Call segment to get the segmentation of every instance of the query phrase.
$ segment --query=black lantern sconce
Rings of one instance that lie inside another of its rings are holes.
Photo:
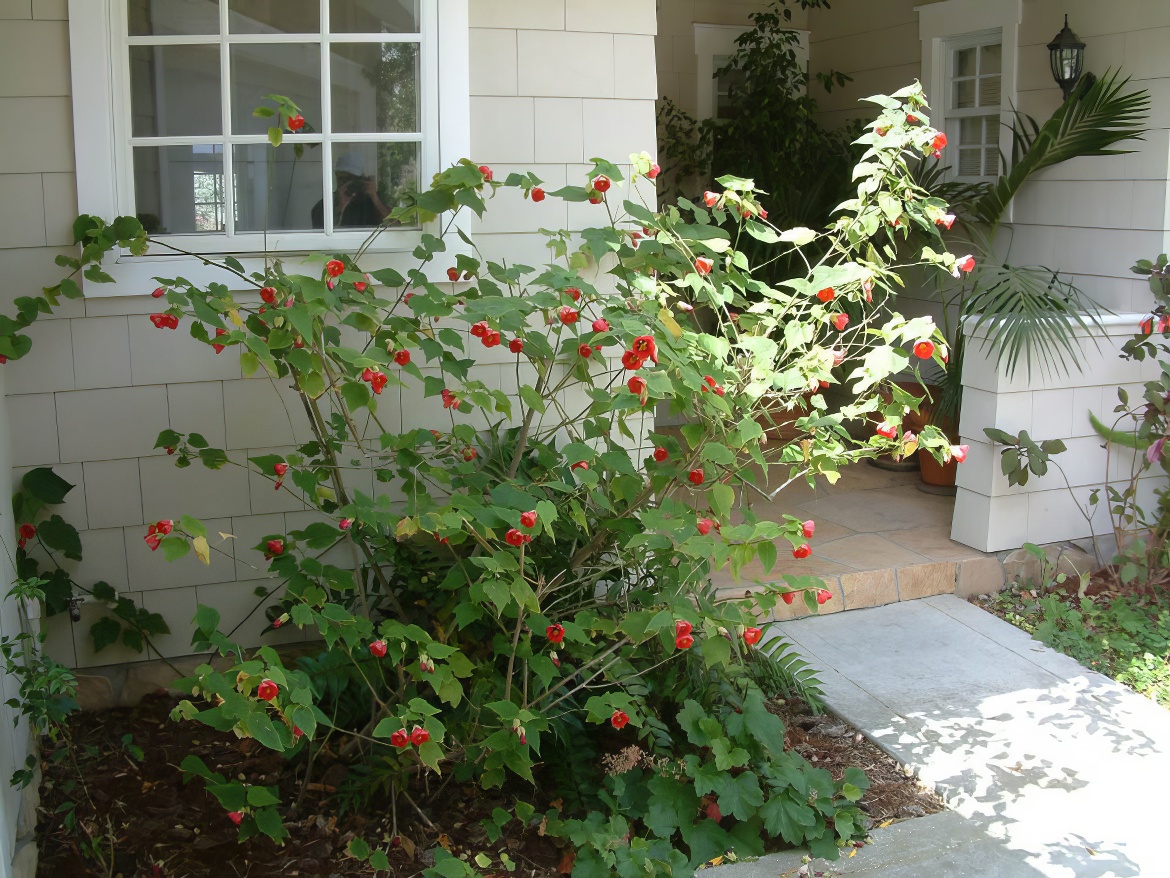
[[[1069,97],[1081,76],[1083,67],[1085,45],[1068,26],[1068,18],[1066,13],[1064,27],[1047,47],[1049,49],[1051,70],[1055,80],[1062,89],[1065,100]]]

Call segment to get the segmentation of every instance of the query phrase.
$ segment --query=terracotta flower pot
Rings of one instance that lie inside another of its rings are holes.
[[[925,484],[937,487],[954,487],[956,483],[957,468],[958,464],[953,458],[946,464],[940,464],[926,449],[920,449],[918,453],[921,476],[921,480]]]

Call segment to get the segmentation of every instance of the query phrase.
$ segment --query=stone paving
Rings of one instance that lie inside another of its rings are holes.
[[[890,472],[860,462],[845,469],[837,485],[829,486],[820,480],[814,489],[801,480],[785,488],[775,500],[748,495],[758,516],[780,521],[785,513],[817,522],[810,559],[792,559],[789,544],[781,542],[778,564],[766,575],[758,561],[744,568],[737,583],[725,569],[713,579],[722,594],[730,596],[741,590],[750,590],[755,579],[765,583],[779,581],[784,574],[814,575],[822,578],[835,598],[821,607],[821,615],[958,591],[966,595],[994,590],[1003,585],[1003,568],[997,556],[988,555],[949,539],[955,498],[925,493],[918,489],[919,472]],[[777,607],[777,621],[808,614],[799,601]]]
[[[1170,712],[1031,639],[1026,633],[953,596],[936,596],[917,601],[788,622],[782,628],[821,675],[828,704],[942,794],[957,816],[919,819],[876,833],[874,848],[839,864],[815,863],[827,875],[910,876],[1030,876],[1050,878],[1117,878],[1170,876],[1170,860],[1164,839],[1166,788],[1170,780]],[[720,871],[730,878],[776,876],[795,869],[790,854]],[[950,843],[959,836],[963,843],[957,852]]]

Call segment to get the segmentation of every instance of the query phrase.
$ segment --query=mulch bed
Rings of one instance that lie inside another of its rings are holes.
[[[184,786],[178,765],[189,752],[200,756],[211,769],[259,784],[278,784],[283,802],[296,801],[302,770],[255,743],[191,722],[170,722],[173,698],[159,696],[146,698],[138,707],[75,715],[70,721],[77,769],[67,760],[45,760],[39,833],[41,878],[79,878],[108,875],[80,852],[85,835],[78,827],[69,832],[57,808],[70,798],[82,800],[77,813],[109,853],[112,838],[114,875],[129,878],[263,878],[270,876],[372,877],[373,869],[346,856],[346,845],[355,834],[378,846],[393,842],[389,807],[373,807],[339,815],[335,790],[345,777],[345,768],[322,755],[298,811],[284,820],[291,836],[282,847],[261,836],[239,845],[236,828],[198,779]],[[519,866],[512,875],[546,878],[560,875],[565,852],[534,831],[515,831],[491,845],[479,823],[496,807],[510,806],[504,797],[453,784],[427,815],[431,825],[400,809],[400,840],[390,851],[394,877],[416,875],[433,861],[433,851],[442,846],[455,853],[506,852]],[[813,716],[803,703],[795,701],[773,705],[787,727],[786,744],[839,778],[848,766],[862,767],[872,782],[861,806],[876,824],[941,811],[941,800],[904,773],[899,765],[849,725],[832,716]],[[65,794],[78,769],[83,773],[93,805],[92,809],[79,788]],[[127,734],[145,753],[141,762],[134,760],[122,741]]]

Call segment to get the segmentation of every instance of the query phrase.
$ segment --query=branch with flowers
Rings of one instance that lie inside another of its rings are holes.
[[[946,342],[928,318],[905,319],[889,307],[903,271],[914,264],[969,271],[938,239],[948,206],[913,183],[908,163],[940,148],[939,133],[909,120],[926,105],[915,85],[878,103],[886,133],[865,135],[856,193],[826,230],[774,227],[752,181],[725,176],[700,205],[683,200],[660,211],[640,200],[618,165],[596,158],[584,181],[550,192],[533,173],[496,178],[491,169],[463,160],[391,212],[390,223],[424,227],[412,270],[366,269],[357,254],[319,254],[317,274],[287,273],[279,260],[253,275],[225,258],[245,292],[160,277],[152,323],[164,333],[182,325],[216,357],[237,352],[247,374],[263,371],[297,393],[314,439],[290,452],[237,461],[198,435],[166,430],[157,441],[180,465],[246,466],[318,511],[317,520],[300,529],[263,536],[257,545],[281,591],[269,623],[310,629],[323,640],[323,654],[290,667],[268,646],[250,656],[219,629],[216,608],[200,607],[194,645],[231,657],[231,664],[197,668],[175,716],[241,734],[297,760],[338,735],[347,754],[388,771],[395,821],[400,796],[420,812],[439,801],[416,784],[428,771],[499,788],[515,778],[554,793],[570,782],[583,806],[574,813],[517,808],[577,845],[580,874],[604,874],[627,863],[665,863],[683,875],[716,850],[752,854],[768,843],[807,844],[824,856],[864,831],[857,807],[863,775],[838,782],[783,748],[783,731],[764,701],[812,683],[786,656],[782,639],[761,623],[781,600],[815,610],[832,596],[813,575],[752,582],[750,598],[722,599],[711,577],[725,567],[738,579],[756,561],[767,579],[782,546],[798,561],[814,554],[815,521],[757,516],[754,497],[775,495],[797,479],[837,481],[845,466],[868,457],[926,448],[942,459],[966,455],[933,426],[913,436],[900,425],[918,399],[897,387],[882,395],[892,376],[947,357]],[[597,224],[578,233],[549,232],[551,263],[539,268],[496,261],[463,236],[472,252],[445,256],[456,214],[483,214],[503,192],[534,201],[554,198],[593,205]],[[669,771],[631,770],[622,782],[648,792],[616,807],[612,779],[572,758],[619,742],[635,745]],[[172,557],[216,551],[200,521],[157,523],[145,541]],[[804,262],[806,272],[774,285],[762,281],[737,244],[750,239]],[[911,225],[936,239],[910,262],[872,243],[880,230]],[[279,839],[272,808],[252,809],[232,809],[243,838],[261,831]],[[82,218],[85,236],[140,240],[130,224]],[[390,390],[408,394],[418,429],[397,430]],[[766,429],[780,412],[796,412],[797,437],[778,441]],[[820,391],[845,382],[854,401],[830,411]],[[629,157],[633,184],[658,172],[645,153]],[[686,418],[677,431],[654,428],[659,406]],[[879,424],[863,442],[850,437],[852,422]],[[281,98],[279,118],[287,128],[300,112]],[[479,361],[502,367],[508,381],[488,380]],[[587,831],[611,808],[605,833]],[[799,783],[819,795],[793,795]]]

